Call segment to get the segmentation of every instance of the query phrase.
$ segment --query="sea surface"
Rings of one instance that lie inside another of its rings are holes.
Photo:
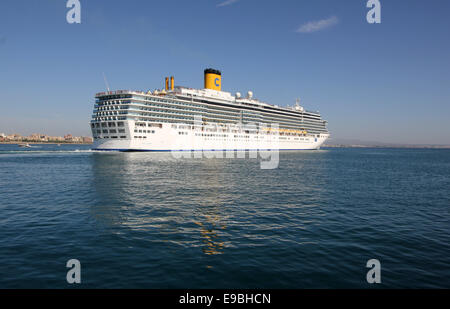
[[[450,288],[450,150],[422,149],[325,149],[318,151],[281,152],[277,169],[261,170],[258,159],[177,159],[170,153],[137,153],[93,152],[88,145],[39,145],[26,149],[13,145],[0,145],[0,288],[337,288]],[[81,284],[75,286],[66,283],[67,263],[72,258],[81,262]],[[381,262],[381,283],[376,286],[366,283],[367,263],[372,258]]]

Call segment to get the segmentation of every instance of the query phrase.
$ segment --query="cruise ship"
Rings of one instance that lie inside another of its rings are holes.
[[[283,107],[266,103],[255,98],[250,90],[245,97],[238,92],[233,95],[229,92],[222,91],[222,73],[214,69],[205,69],[204,74],[204,89],[196,89],[174,85],[174,77],[165,77],[164,89],[144,92],[124,90],[100,92],[96,94],[93,115],[90,123],[94,141],[93,150],[128,151],[202,151],[235,150],[239,151],[254,150],[318,150],[329,136],[326,121],[322,119],[319,112],[308,111],[298,104],[291,107]]]

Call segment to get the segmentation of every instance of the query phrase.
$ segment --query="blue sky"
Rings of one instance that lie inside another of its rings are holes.
[[[5,0],[0,2],[0,132],[28,134],[38,132],[56,135],[66,134],[89,135],[89,124],[95,93],[105,89],[102,73],[106,74],[111,89],[145,90],[163,87],[164,76],[175,75],[175,84],[198,88],[203,87],[203,69],[211,66],[223,72],[223,90],[232,92],[252,90],[257,98],[272,104],[284,105],[293,104],[298,96],[307,109],[320,111],[329,124],[333,137],[399,143],[450,144],[450,21],[448,17],[450,2],[445,0],[382,0],[382,24],[367,24],[366,0],[279,0],[231,0],[159,1],[137,0],[117,1],[81,0],[81,24],[67,24],[66,19],[66,0]]]

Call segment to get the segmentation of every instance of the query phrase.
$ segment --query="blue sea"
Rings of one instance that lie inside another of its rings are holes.
[[[137,153],[93,152],[88,145],[39,145],[26,149],[13,145],[0,145],[0,288],[331,288],[450,288],[450,150],[424,149],[323,149],[319,151],[281,152],[277,169],[261,170],[258,159],[176,159],[169,153]],[[367,262],[376,258],[381,264],[381,283],[374,285],[366,282]],[[68,284],[66,262],[77,258],[81,264],[81,284]]]

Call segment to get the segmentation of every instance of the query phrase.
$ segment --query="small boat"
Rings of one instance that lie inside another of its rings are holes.
[[[20,144],[17,146],[24,148],[32,148],[32,146],[31,146],[27,143],[25,144]]]

